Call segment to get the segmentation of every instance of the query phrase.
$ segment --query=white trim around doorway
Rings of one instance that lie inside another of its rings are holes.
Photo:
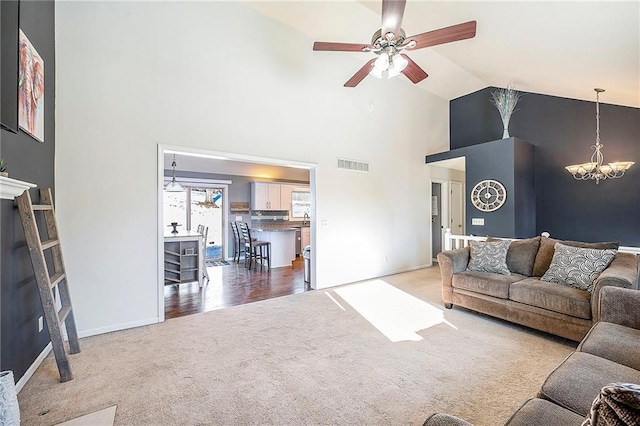
[[[157,278],[158,322],[163,322],[165,318],[164,297],[164,231],[162,226],[163,220],[163,201],[164,173],[164,154],[167,150],[172,153],[220,159],[285,167],[297,167],[309,169],[310,189],[312,198],[311,217],[310,225],[312,253],[316,250],[316,208],[317,204],[316,195],[316,170],[317,164],[296,161],[254,156],[244,154],[214,151],[198,148],[162,144],[158,144],[157,156],[158,160],[157,176]],[[316,289],[316,256],[312,256],[311,263],[311,288]],[[228,211],[228,197],[223,197],[225,211]],[[228,219],[223,225],[225,230],[228,225]],[[186,179],[192,182],[197,179]]]
[[[449,180],[438,179],[436,178],[431,178],[429,188],[429,200],[431,200],[432,192],[432,184],[436,183],[441,185],[441,195],[440,208],[441,222],[443,225],[441,231],[441,239],[443,245],[444,243],[444,232],[446,228],[445,224],[449,224],[450,220],[450,213],[449,194],[450,196]],[[433,253],[433,235],[431,235],[430,249],[431,255],[431,263],[436,257],[437,253]],[[429,216],[429,220],[431,220],[431,213]],[[431,206],[430,208],[430,214],[431,212]]]

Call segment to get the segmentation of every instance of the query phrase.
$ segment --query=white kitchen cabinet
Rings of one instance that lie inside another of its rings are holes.
[[[310,227],[302,227],[301,230],[301,245],[303,249],[308,245],[310,245]]]
[[[251,195],[251,205],[253,210],[283,210],[281,207],[281,184],[276,184],[264,182],[252,182]],[[287,208],[284,210],[288,210],[288,206]]]
[[[303,213],[297,216],[293,215],[293,204],[300,204],[300,194],[306,194],[306,198],[307,206],[305,211],[309,211],[310,203],[309,187],[306,185],[300,185],[281,183],[260,182],[254,181],[251,187],[251,208],[254,210],[284,210],[288,211],[289,217],[298,217],[303,218]],[[294,194],[297,201],[292,200]],[[304,207],[297,206],[299,210]]]
[[[284,184],[280,184],[280,204],[281,210],[287,210],[290,218],[291,217],[292,197],[292,193],[295,187],[292,185]]]

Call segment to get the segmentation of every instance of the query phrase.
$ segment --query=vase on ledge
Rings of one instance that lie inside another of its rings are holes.
[[[508,138],[510,137],[508,129],[508,127],[504,127],[503,133],[502,137],[503,139]]]

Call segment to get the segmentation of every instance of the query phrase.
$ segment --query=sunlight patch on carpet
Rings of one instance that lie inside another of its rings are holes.
[[[91,413],[85,415],[59,424],[56,426],[113,426],[114,423],[117,406],[111,406],[111,407]]]
[[[389,284],[383,280],[378,279],[361,283],[346,286],[334,290],[338,295],[392,342],[407,341],[419,341],[423,339],[417,332],[445,322],[455,328],[445,320],[443,311]]]
[[[344,311],[346,311],[346,309],[332,296],[329,292],[325,292],[326,295],[339,307]]]

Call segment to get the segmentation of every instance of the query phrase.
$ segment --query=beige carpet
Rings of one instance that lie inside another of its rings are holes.
[[[546,375],[574,349],[575,343],[458,308],[444,310],[440,297],[438,267],[383,278],[386,282],[444,311],[446,321],[418,332],[419,341],[391,341],[334,291],[316,291],[170,320],[160,324],[81,339],[82,353],[70,357],[75,379],[66,383],[59,383],[53,354],[48,357],[18,396],[24,425],[51,425],[117,404],[115,425],[275,424],[280,425],[322,424],[421,424],[429,414],[436,411],[452,413],[480,425],[503,424],[524,400],[535,395]]]

